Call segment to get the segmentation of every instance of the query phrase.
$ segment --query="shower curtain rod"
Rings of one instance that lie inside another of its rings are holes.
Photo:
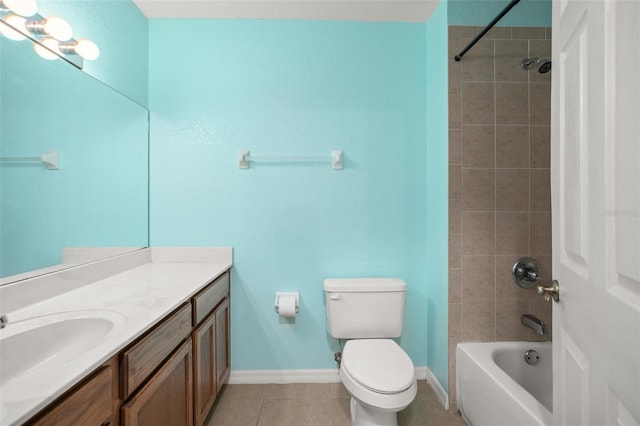
[[[463,55],[475,45],[494,25],[516,5],[521,1],[519,0],[513,0],[482,30],[460,53],[459,53],[454,57],[455,61],[459,62]]]

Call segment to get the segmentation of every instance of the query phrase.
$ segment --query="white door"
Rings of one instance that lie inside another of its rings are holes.
[[[553,4],[552,169],[553,231],[553,269],[560,286],[560,301],[553,306],[554,419],[555,425],[640,425],[640,0],[555,0]]]

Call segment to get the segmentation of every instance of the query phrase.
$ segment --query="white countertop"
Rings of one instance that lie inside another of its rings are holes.
[[[116,326],[100,341],[74,355],[72,362],[59,362],[55,358],[25,374],[7,381],[0,389],[0,426],[20,424],[35,414],[150,328],[161,319],[190,298],[212,280],[231,267],[230,255],[228,261],[208,262],[198,259],[192,262],[150,262],[11,312],[8,326],[1,331],[0,338],[7,339],[21,331],[21,324],[45,323],[59,321],[61,317],[85,316],[95,312],[101,316],[110,318]]]

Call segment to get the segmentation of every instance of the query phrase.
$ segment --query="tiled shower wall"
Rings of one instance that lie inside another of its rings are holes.
[[[551,276],[550,125],[551,73],[539,74],[536,69],[528,71],[521,67],[522,59],[528,57],[551,58],[551,34],[549,28],[495,27],[457,63],[452,59],[482,28],[476,27],[449,26],[449,33],[449,277],[449,386],[451,409],[456,410],[455,346],[460,341],[493,341],[548,340],[550,335],[542,337],[520,324],[520,315],[530,313],[544,321],[551,331],[551,305],[536,295],[534,290],[521,289],[511,279],[511,266],[519,257],[530,256],[540,260],[545,276]]]

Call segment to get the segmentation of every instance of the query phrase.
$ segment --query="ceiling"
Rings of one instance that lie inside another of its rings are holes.
[[[415,22],[425,22],[430,16],[440,0],[279,0],[132,0],[147,18],[216,18],[239,19],[293,19],[316,20],[386,21]]]

